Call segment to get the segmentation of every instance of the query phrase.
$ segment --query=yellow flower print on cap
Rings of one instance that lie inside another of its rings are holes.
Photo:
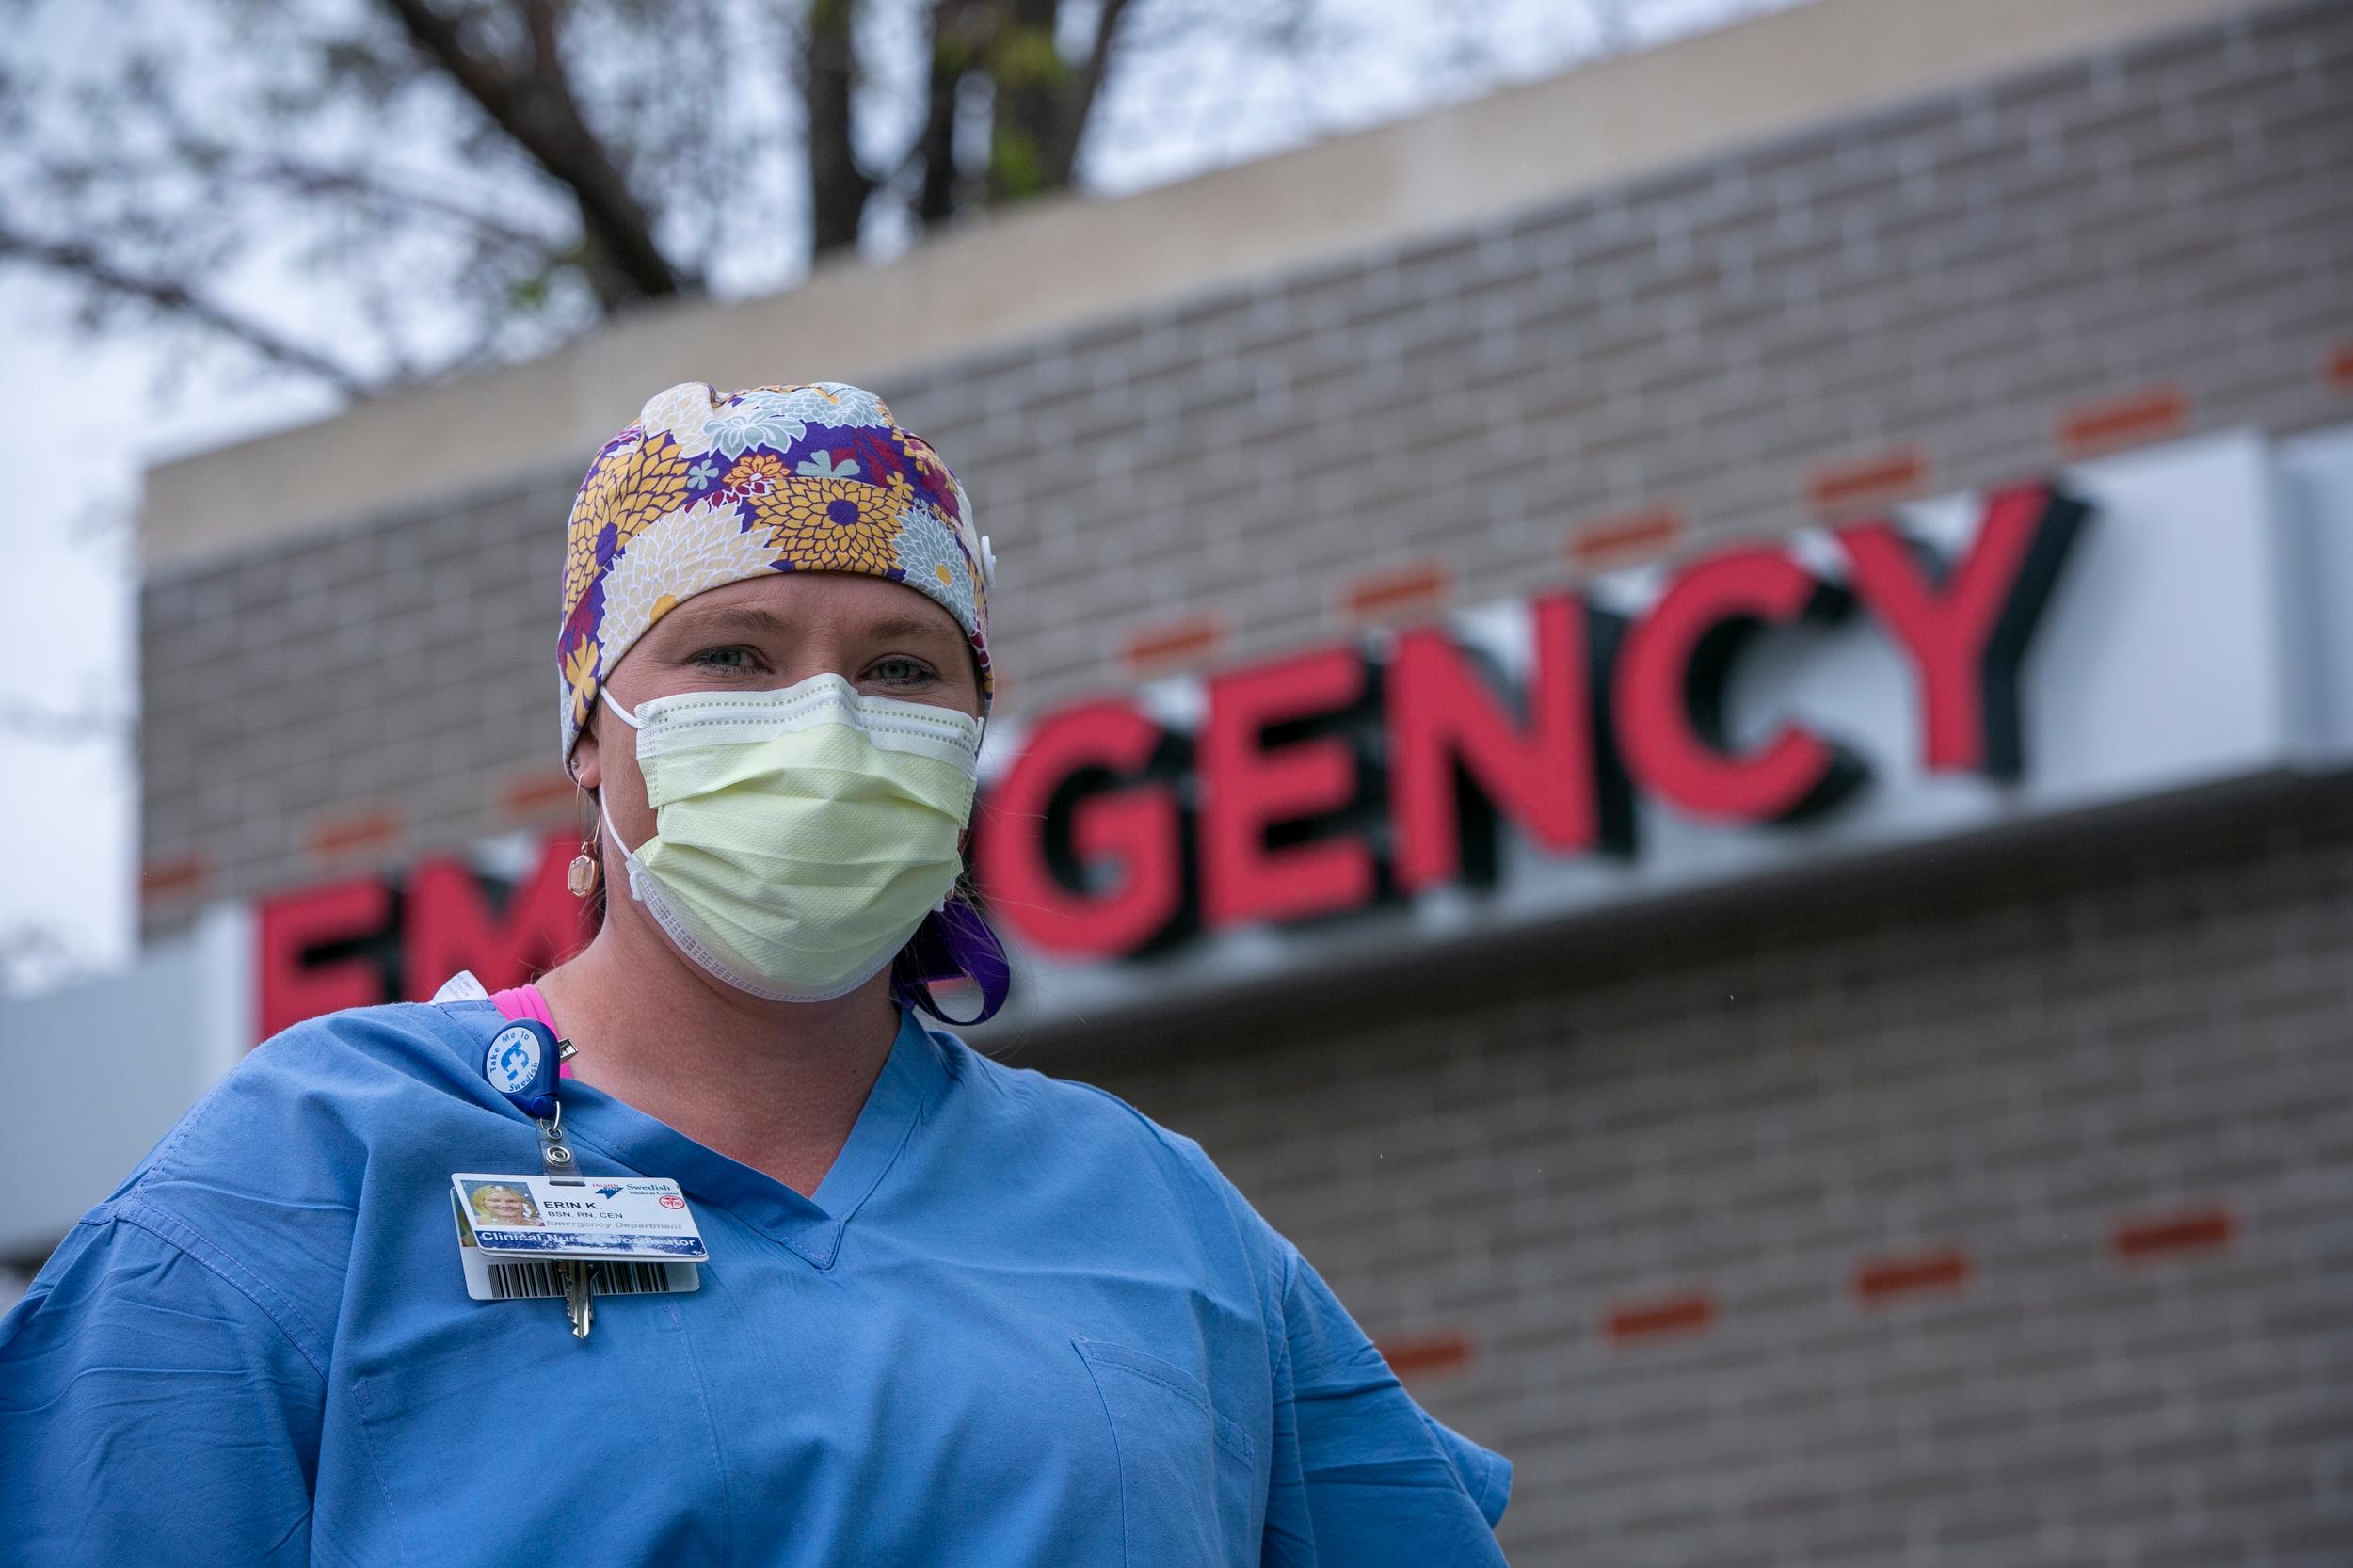
[[[570,521],[564,613],[568,617],[596,574],[599,542],[607,525],[615,530],[614,545],[607,557],[617,553],[647,526],[680,504],[687,491],[688,467],[677,442],[666,430],[649,434],[632,447],[609,454],[592,473],[581,492]]]
[[[900,530],[890,491],[855,481],[807,480],[790,488],[746,498],[755,520],[768,529],[768,537],[778,557],[804,570],[840,570],[887,576],[893,564],[893,541]]]
[[[568,702],[571,726],[575,728],[584,723],[598,685],[600,649],[595,638],[589,638],[562,657],[562,673]]]

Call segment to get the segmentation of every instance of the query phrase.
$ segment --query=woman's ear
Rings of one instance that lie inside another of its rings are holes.
[[[600,781],[598,731],[601,717],[600,707],[578,734],[568,769],[574,781],[584,789],[592,790],[599,788]]]

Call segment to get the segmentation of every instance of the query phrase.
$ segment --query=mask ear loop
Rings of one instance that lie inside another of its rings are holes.
[[[892,995],[902,1005],[917,1008],[944,1023],[960,1028],[984,1023],[1001,1010],[1010,991],[1010,966],[1000,939],[973,904],[961,893],[953,893],[926,920],[893,960]],[[929,987],[935,980],[962,979],[975,985],[981,993],[981,1010],[969,1018],[953,1017],[941,1007]],[[973,751],[977,757],[988,725],[987,713],[974,715]],[[968,824],[958,847],[968,841]]]
[[[600,849],[601,832],[606,821],[600,789],[593,791],[580,785],[583,822],[580,850],[568,867],[567,888],[576,898],[585,900],[595,896],[600,887],[601,874]],[[607,709],[632,729],[640,728],[636,718],[600,687],[598,696]],[[590,821],[587,807],[592,798],[596,804],[596,821]]]

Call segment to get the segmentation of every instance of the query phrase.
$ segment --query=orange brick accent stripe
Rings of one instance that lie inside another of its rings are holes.
[[[500,792],[501,806],[509,816],[528,820],[552,815],[557,808],[570,806],[580,798],[580,792],[573,781],[559,769],[544,769],[515,775],[505,781]]]
[[[1440,1332],[1421,1336],[1384,1340],[1377,1346],[1392,1371],[1402,1381],[1421,1376],[1458,1371],[1468,1365],[1473,1355],[1473,1342],[1460,1332]]]
[[[306,841],[311,855],[322,858],[388,847],[400,838],[404,824],[400,812],[389,806],[375,806],[319,819],[311,825]]]
[[[2186,425],[2190,404],[2178,386],[2161,385],[2121,395],[2078,403],[2063,411],[2057,424],[2057,441],[2063,452],[2075,456],[2172,436]]]
[[[1126,640],[1126,658],[1132,668],[1141,673],[1207,657],[1224,645],[1228,632],[1223,618],[1211,613],[1130,630]]]
[[[1718,1312],[1713,1297],[1703,1290],[1687,1295],[1613,1307],[1605,1319],[1605,1332],[1611,1340],[1620,1343],[1704,1331],[1713,1325]]]
[[[1925,487],[1930,471],[1927,456],[1916,447],[1900,447],[1860,458],[1823,466],[1815,471],[1806,488],[1815,510],[1824,513],[1840,513],[1880,505],[1915,494]]]
[[[1344,584],[1338,600],[1343,614],[1356,619],[1369,619],[1429,608],[1442,602],[1451,591],[1451,574],[1442,562],[1425,561],[1367,572]]]
[[[1856,1298],[1867,1303],[1915,1292],[1957,1288],[1967,1282],[1972,1269],[1968,1256],[1958,1248],[1940,1252],[1906,1256],[1871,1259],[1859,1266],[1851,1283]]]
[[[2151,1216],[2118,1224],[2111,1236],[2111,1249],[2119,1259],[2129,1261],[2177,1252],[2210,1250],[2227,1245],[2236,1234],[2235,1217],[2226,1209],[2216,1208],[2164,1216]]]
[[[210,857],[199,852],[150,861],[142,866],[138,891],[143,902],[157,902],[192,896],[211,883],[216,871]]]
[[[1572,563],[1589,569],[1604,565],[1624,565],[1665,553],[1678,543],[1684,534],[1684,522],[1680,514],[1667,507],[1655,508],[1587,520],[1571,528],[1567,548]]]
[[[2353,394],[2353,340],[2335,345],[2327,356],[2325,370],[2326,378],[2341,392]]]

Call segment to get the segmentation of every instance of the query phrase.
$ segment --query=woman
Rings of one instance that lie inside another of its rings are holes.
[[[476,1223],[496,1226],[536,1226],[541,1223],[536,1207],[526,1189],[508,1183],[471,1183],[471,1202]]]
[[[431,1004],[352,1010],[290,1029],[230,1073],[60,1248],[0,1331],[0,1515],[14,1562],[1317,1564],[1329,1568],[1493,1562],[1510,1465],[1423,1416],[1315,1272],[1188,1142],[1099,1091],[998,1065],[917,1020],[931,981],[962,972],[1001,999],[1001,953],[955,889],[989,688],[986,548],[950,471],[869,392],[835,384],[716,393],[692,383],[657,395],[593,463],[571,515],[560,648],[564,758],[601,823],[574,867],[576,893],[612,888],[595,940],[536,984],[491,998],[461,975]],[[622,1294],[617,1272],[593,1275],[600,1299],[474,1300],[461,1272],[450,1183],[457,1172],[577,1193],[660,1191],[709,1249],[695,1289]]]

